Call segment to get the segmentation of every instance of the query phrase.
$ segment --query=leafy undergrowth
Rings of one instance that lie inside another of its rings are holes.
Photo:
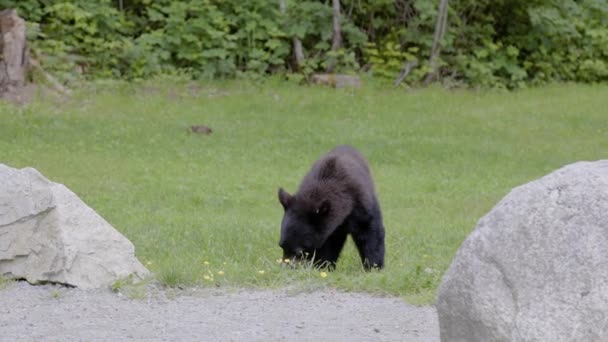
[[[449,91],[437,88],[409,91],[371,86],[352,91],[300,86],[282,82],[185,84],[171,79],[139,84],[105,83],[85,84],[72,100],[61,102],[43,97],[22,108],[0,103],[0,162],[16,167],[33,166],[53,181],[64,183],[134,243],[138,257],[167,286],[272,287],[297,286],[310,289],[327,286],[340,289],[398,295],[416,303],[432,303],[438,285],[457,248],[483,214],[512,188],[574,161],[606,158],[608,141],[606,86],[557,85],[514,92],[487,92]],[[281,268],[277,260],[282,255],[277,243],[282,209],[275,194],[280,185],[293,192],[314,160],[337,144],[350,144],[363,151],[370,163],[383,210],[386,229],[386,268],[379,272],[363,272],[354,245],[349,240],[335,272],[322,273],[318,270]],[[208,125],[214,131],[211,135],[188,134],[187,127],[197,124]]]

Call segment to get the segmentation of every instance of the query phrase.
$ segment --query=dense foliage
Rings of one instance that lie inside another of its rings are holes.
[[[285,0],[283,10],[278,4],[282,1],[254,0],[242,1],[228,0],[0,0],[0,8],[16,7],[29,24],[29,34],[35,53],[47,69],[60,72],[64,79],[81,75],[89,77],[144,78],[161,73],[183,73],[196,78],[234,77],[243,75],[252,77],[274,73],[283,73],[297,77],[325,69],[330,58],[337,61],[339,71],[368,71],[378,78],[394,79],[407,61],[417,61],[418,65],[405,80],[410,83],[418,83],[429,70],[428,63],[437,15],[438,0],[341,0],[343,45],[339,51],[331,51],[332,33],[332,9],[330,0]],[[551,81],[599,82],[608,80],[608,2],[604,0],[451,0],[449,4],[448,28],[443,40],[439,65],[441,78],[446,82],[467,84],[473,86],[514,88]],[[293,37],[301,39],[306,59],[301,66],[295,63],[292,45]]]

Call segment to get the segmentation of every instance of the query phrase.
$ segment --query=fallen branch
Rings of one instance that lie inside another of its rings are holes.
[[[72,90],[64,86],[54,77],[45,71],[44,69],[36,59],[30,57],[30,67],[44,77],[45,81],[55,90],[63,95],[68,96],[72,96]]]
[[[394,83],[394,86],[398,86],[403,80],[411,71],[412,69],[418,65],[418,62],[414,60],[415,61],[408,61],[397,78]]]
[[[361,81],[359,77],[354,75],[334,74],[313,74],[311,80],[312,84],[318,84],[331,86],[335,88],[357,88],[361,86]]]

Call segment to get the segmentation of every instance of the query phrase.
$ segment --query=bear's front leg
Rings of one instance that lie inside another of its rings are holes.
[[[343,247],[345,243],[347,236],[347,230],[343,227],[339,227],[333,234],[329,236],[327,240],[323,246],[315,251],[314,261],[315,265],[330,270],[334,270],[336,266],[336,262]]]

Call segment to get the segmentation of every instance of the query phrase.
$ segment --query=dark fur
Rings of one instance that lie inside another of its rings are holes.
[[[352,237],[358,250],[365,269],[382,268],[384,264],[384,229],[381,212],[370,171],[364,157],[353,148],[348,146],[339,146],[334,149],[317,161],[303,180],[297,193],[290,195],[281,188],[278,193],[279,199],[285,210],[282,222],[280,244],[284,252],[284,258],[300,258],[313,259],[316,264],[334,268],[349,233]]]

